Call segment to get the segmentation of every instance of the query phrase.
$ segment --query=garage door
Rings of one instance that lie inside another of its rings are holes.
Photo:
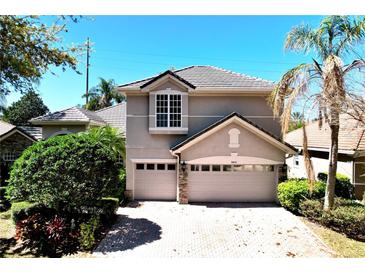
[[[190,168],[188,177],[189,201],[194,202],[270,202],[275,201],[276,195],[276,187],[275,176],[276,172],[274,166],[270,165],[190,165]]]
[[[134,196],[135,199],[148,200],[176,200],[176,194],[177,190],[176,181],[176,164],[166,164],[160,163],[156,164],[150,163],[136,163],[135,166]]]

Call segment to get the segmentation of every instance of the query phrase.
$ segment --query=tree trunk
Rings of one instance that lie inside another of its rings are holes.
[[[331,140],[329,156],[329,165],[327,181],[326,188],[324,206],[324,210],[327,211],[333,208],[334,204],[335,187],[336,179],[337,166],[338,154],[338,146],[339,124],[339,114],[337,113],[331,117],[331,122],[330,126],[331,132]]]

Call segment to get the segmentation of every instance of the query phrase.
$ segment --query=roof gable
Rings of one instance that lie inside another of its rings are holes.
[[[166,79],[172,79],[176,81],[181,83],[184,86],[191,89],[195,89],[195,86],[186,80],[175,73],[169,70],[168,70],[163,73],[146,82],[139,87],[143,90],[154,84],[158,84],[158,83],[163,81]]]
[[[2,141],[13,135],[17,133],[28,139],[33,142],[36,141],[36,138],[32,136],[25,131],[20,128],[16,127],[14,127],[14,128],[7,132],[1,135],[0,136],[0,141]]]
[[[175,153],[180,153],[186,149],[199,142],[203,140],[212,134],[232,123],[237,123],[246,129],[250,131],[271,144],[288,153],[292,154],[296,152],[296,149],[290,145],[282,141],[278,138],[239,114],[234,112],[203,130],[188,138],[171,148],[171,151]]]

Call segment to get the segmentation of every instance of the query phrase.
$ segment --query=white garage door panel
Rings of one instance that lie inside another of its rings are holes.
[[[159,200],[176,200],[176,171],[169,171],[147,170],[135,170],[134,199]]]
[[[270,202],[275,201],[276,193],[275,172],[189,172],[189,184],[189,201],[196,202]]]

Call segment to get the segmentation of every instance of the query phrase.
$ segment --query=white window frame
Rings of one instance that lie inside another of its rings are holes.
[[[0,155],[2,157],[0,157],[3,161],[8,162],[13,162],[20,157],[20,154],[15,152],[7,152],[5,153],[4,153]]]
[[[293,155],[293,167],[295,168],[299,168],[300,166],[299,155]],[[298,164],[295,163],[298,162]]]
[[[182,114],[183,104],[182,95],[180,92],[176,92],[171,91],[167,92],[159,92],[155,94],[155,128],[158,129],[181,129],[182,127]],[[157,110],[157,103],[158,99],[156,98],[160,95],[167,95],[167,113],[158,113]],[[176,95],[180,97],[180,113],[171,113],[170,110],[170,97]],[[170,115],[172,114],[176,114],[180,115],[180,126],[171,126],[170,123]],[[167,114],[167,126],[165,127],[161,126],[157,126],[158,118],[158,114]]]

